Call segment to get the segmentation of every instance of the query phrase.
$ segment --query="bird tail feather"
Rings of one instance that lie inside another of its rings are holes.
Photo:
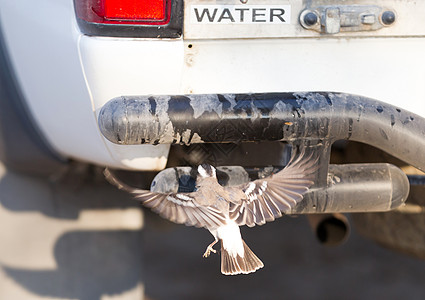
[[[263,262],[258,258],[246,244],[242,239],[244,251],[244,255],[240,256],[239,254],[233,255],[226,250],[223,246],[223,242],[221,240],[221,271],[224,275],[228,275],[247,274],[254,272],[264,266]]]

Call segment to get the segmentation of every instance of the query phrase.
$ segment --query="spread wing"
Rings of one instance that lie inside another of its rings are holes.
[[[220,226],[225,224],[225,215],[218,209],[213,206],[200,205],[199,203],[205,203],[205,201],[201,201],[202,194],[198,192],[186,193],[158,193],[135,188],[125,184],[116,177],[107,169],[105,169],[104,174],[106,179],[113,185],[134,195],[137,200],[141,201],[143,205],[150,208],[164,218],[176,223],[190,226],[212,228]]]
[[[246,225],[250,227],[272,221],[282,216],[282,213],[287,213],[299,202],[303,199],[303,195],[313,183],[314,174],[317,169],[318,155],[312,152],[307,156],[304,150],[297,156],[293,156],[291,160],[285,168],[279,172],[267,178],[253,181],[246,184],[233,187],[226,188],[233,200],[230,204],[230,218],[236,221],[239,226]]]

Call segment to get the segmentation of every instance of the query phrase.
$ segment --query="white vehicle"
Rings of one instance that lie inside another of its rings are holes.
[[[293,213],[319,213],[385,211],[404,204],[409,190],[407,179],[399,170],[387,165],[367,166],[344,177],[348,170],[329,166],[330,148],[334,142],[342,140],[361,142],[380,149],[416,168],[425,171],[425,18],[425,2],[406,0],[354,1],[244,0],[152,0],[140,1],[96,0],[16,1],[0,0],[0,133],[0,157],[10,168],[40,174],[51,174],[71,160],[122,170],[158,172],[168,167],[192,166],[205,162],[220,166],[233,165],[248,167],[282,166],[286,161],[284,141],[296,146],[305,145],[323,153],[315,187],[323,192],[312,193]],[[355,154],[346,149],[347,156],[340,162],[349,162]],[[372,182],[370,189],[358,191],[365,182]],[[344,190],[349,184],[343,180],[353,180],[352,190]],[[375,160],[365,155],[362,162]],[[350,202],[360,198],[366,201]],[[328,176],[336,180],[329,183]]]

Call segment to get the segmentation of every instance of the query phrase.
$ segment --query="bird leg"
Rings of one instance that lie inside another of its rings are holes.
[[[208,246],[206,250],[203,255],[204,258],[210,257],[209,256],[211,252],[216,253],[216,251],[217,250],[213,249],[213,247],[218,241],[218,240],[216,237],[215,240],[210,244]]]

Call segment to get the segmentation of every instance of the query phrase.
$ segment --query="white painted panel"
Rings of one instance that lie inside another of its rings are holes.
[[[94,109],[98,112],[103,105],[113,98],[125,95],[174,94],[180,94],[180,84],[183,61],[183,40],[152,40],[90,37],[83,36],[80,43],[81,59],[93,100]],[[105,144],[113,157],[124,167],[142,170],[159,170],[165,167],[169,149],[169,145],[142,145],[124,146],[111,143],[105,139]]]
[[[306,91],[331,91],[357,94],[377,99],[409,110],[425,117],[425,38],[408,38],[404,39],[390,38],[361,38],[357,39],[283,39],[244,40],[234,41],[230,40],[188,41],[186,48],[186,61],[183,79],[185,93],[218,93],[275,92]]]
[[[113,161],[105,147],[99,132],[81,68],[77,44],[78,38],[72,1],[66,0],[12,1],[0,0],[0,18],[3,32],[7,43],[8,49],[17,78],[30,110],[43,134],[56,151],[67,157],[104,164],[109,164]]]

